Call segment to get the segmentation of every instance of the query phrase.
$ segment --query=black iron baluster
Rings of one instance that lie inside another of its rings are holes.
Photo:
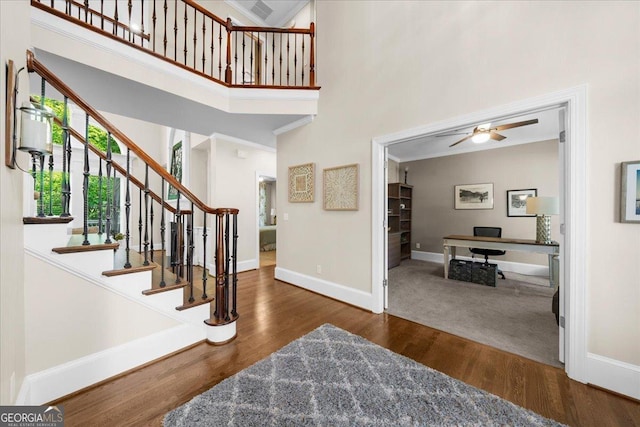
[[[174,0],[174,61],[177,61],[177,34],[178,30],[177,23],[177,0]]]
[[[203,15],[202,22],[202,35],[203,33],[202,42],[202,48],[203,46],[202,55],[202,72],[205,73],[206,53],[206,17],[207,16]],[[194,8],[194,12],[195,14],[195,10]]]
[[[101,29],[104,30],[104,0],[101,0],[100,3],[100,7],[101,25]]]
[[[63,166],[62,181],[61,186],[62,210],[61,217],[69,217],[70,215],[69,211],[70,199],[70,185],[69,181],[70,177],[70,169],[67,163],[67,154],[70,158],[71,151],[70,146],[70,134],[68,126],[68,99],[65,95],[64,100],[64,106],[62,127],[63,135],[63,144],[62,149],[63,161],[62,159]]]
[[[272,84],[275,85],[275,57],[275,33],[271,33],[272,41]],[[266,79],[266,74],[265,77],[265,84],[267,84]]]
[[[128,0],[128,41],[131,42],[132,40],[131,22],[132,10],[132,0]],[[135,41],[135,35],[133,35],[134,39],[134,43]]]
[[[103,211],[102,207],[103,203],[102,196],[102,184],[103,180],[102,165],[102,160],[103,159],[99,158],[98,184],[99,185],[98,192],[98,235],[102,235],[103,231]]]
[[[238,72],[237,74],[238,60],[238,32],[234,32],[235,38],[234,60],[234,76],[235,82],[237,85],[237,78]]]
[[[223,38],[222,33],[222,25],[219,25],[219,52],[218,50],[219,56],[219,60],[218,65],[219,75],[218,77],[221,81],[222,79],[221,75],[222,76],[221,72],[222,68],[222,42]]]
[[[45,157],[43,153],[38,153],[39,163],[39,176],[38,174],[39,181],[39,185],[38,208],[38,212],[37,217],[45,217],[44,210],[44,161]]]
[[[53,216],[52,208],[53,208],[52,202],[53,200],[53,175],[54,163],[53,156],[51,153],[49,156],[49,164],[48,162],[49,170],[49,195],[48,212],[48,216]]]
[[[163,176],[161,186],[161,204],[160,208],[161,218],[160,226],[161,248],[161,280],[159,286],[162,288],[166,286],[165,277],[165,268],[166,250],[165,235],[166,227],[165,218],[166,214],[164,205],[165,201],[165,179]]]
[[[287,42],[286,51],[287,61],[286,80],[287,86],[289,85],[290,79],[290,34],[287,33]]]
[[[84,18],[85,23],[88,23],[88,16],[89,2],[90,1],[86,0],[84,1],[84,5],[85,19]]]
[[[71,16],[71,0],[66,0],[65,3],[65,14]]]
[[[168,7],[167,0],[164,0],[164,8],[163,6],[164,12],[164,27],[163,34],[164,32],[163,41],[163,50],[164,48],[163,54],[166,58],[167,50],[167,41],[168,43],[167,34],[167,13]]]
[[[115,183],[115,177],[113,183],[111,178],[112,160],[112,156],[111,135],[108,131],[107,136],[106,170],[107,179],[106,192],[106,199],[107,203],[106,210],[106,227],[105,231],[106,235],[105,243],[107,244],[112,243],[111,238],[111,224],[112,202],[112,192],[114,191],[113,187]]]
[[[197,11],[194,7],[194,15],[193,28],[194,26],[193,33],[193,69],[196,70],[196,60],[197,54],[196,56],[197,44],[197,38],[196,34],[197,24],[197,15],[196,13]]]
[[[305,50],[305,35],[303,34],[301,35],[302,39],[301,56],[302,57],[301,76],[301,85],[304,85],[304,78],[305,74],[304,70]]]
[[[150,227],[149,225],[150,231],[150,261],[154,263],[154,254],[155,250],[154,245],[153,234],[154,227],[153,229],[154,219],[154,200],[152,197],[150,200]]]
[[[138,253],[142,253],[142,230],[143,226],[142,215],[142,198],[143,190],[139,188],[139,219],[138,223],[139,239],[139,248]]]
[[[149,231],[148,227],[149,197],[150,190],[149,189],[149,166],[150,165],[146,164],[145,171],[145,183],[144,196],[145,202],[144,207],[145,211],[144,232],[144,260],[143,265],[148,266],[149,264],[148,254],[149,246]]]
[[[282,65],[283,61],[282,46],[282,33],[280,33],[280,43],[279,66],[279,84],[282,85]]]
[[[125,210],[125,228],[126,226],[125,241],[126,246],[125,249],[126,259],[124,268],[132,268],[129,257],[130,245],[130,214],[131,206],[130,183],[130,150],[131,149],[127,148],[126,165],[126,181]]]
[[[190,293],[188,301],[189,303],[193,303],[195,301],[194,294],[193,253],[194,248],[193,229],[193,217],[194,205],[192,201],[191,206],[191,213],[188,215],[187,222],[187,274],[189,285]]]
[[[156,0],[153,0],[152,24],[152,35],[151,33],[152,41],[152,51],[156,53],[156,43],[155,45],[156,39],[156,22],[157,18],[156,7]]]
[[[115,3],[114,20],[113,29],[112,33],[117,36],[118,24],[119,24],[118,5],[118,0],[116,0]]]
[[[187,6],[185,2],[184,7],[184,57],[184,65],[187,65],[187,52],[188,54],[187,45],[187,29],[188,25],[187,24],[188,20],[187,13]]]
[[[215,34],[214,30],[215,24],[215,22],[212,18],[211,23],[211,34],[210,51],[211,55],[210,56],[210,74],[212,78],[214,75],[214,44]]]
[[[144,16],[145,18],[144,9],[144,5],[145,1],[141,0],[141,11],[140,34],[140,38],[141,46],[145,46],[144,45],[145,38],[143,37],[144,33]]]
[[[222,261],[220,258],[222,249],[220,248],[223,244],[221,236],[222,236],[222,230],[220,229],[223,225],[221,213],[216,213],[215,228],[215,253],[214,257],[215,275],[216,279],[215,284],[215,291],[214,317],[217,322],[220,318],[220,311],[222,311],[224,302],[224,282]]]
[[[224,239],[225,259],[224,276],[225,298],[225,321],[230,321],[229,310],[229,271],[230,253],[229,246],[230,236],[229,232],[230,218],[229,213],[225,213]]]
[[[175,252],[172,252],[173,261],[172,268],[173,266],[173,271],[176,276],[176,284],[181,282],[182,274],[182,267],[181,269],[183,251],[182,232],[182,215],[180,209],[180,193],[178,190],[177,195],[176,209],[175,220],[175,243],[172,248]]]
[[[202,233],[203,241],[203,253],[202,257],[203,261],[203,273],[202,278],[203,290],[202,299],[207,299],[207,281],[208,277],[207,260],[207,213],[203,211],[203,235]]]
[[[246,41],[246,34],[243,32],[241,32],[242,36],[242,78],[240,83],[244,85],[246,77],[245,74],[245,67],[246,55],[245,51]]]
[[[89,114],[85,113],[85,132],[84,155],[83,189],[83,230],[84,240],[82,245],[89,245],[90,243],[88,239],[88,203],[89,181]]]
[[[237,317],[237,242],[238,238],[237,221],[237,214],[233,213],[233,240],[232,255],[233,259],[232,268],[232,292],[233,296],[232,305],[232,310],[231,312],[233,317]]]

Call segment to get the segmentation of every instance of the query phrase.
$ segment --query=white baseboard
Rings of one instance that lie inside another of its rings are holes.
[[[498,264],[498,268],[504,272],[512,272],[525,275],[547,276],[549,271],[548,266],[539,265],[514,262],[491,259],[491,262]],[[444,262],[444,255],[441,253],[436,253],[412,250],[411,259],[442,263]],[[473,258],[466,256],[456,256],[457,259],[470,260]]]
[[[252,260],[239,261],[237,264],[237,272],[241,272],[258,269],[259,267],[259,260],[255,259],[250,259]]]
[[[640,366],[627,363],[591,353],[587,353],[587,381],[592,384],[612,391],[626,395],[635,399],[640,399]]]
[[[372,295],[363,291],[355,289],[339,284],[299,273],[278,267],[275,267],[275,278],[282,281],[307,289],[312,291],[367,310],[372,310]]]
[[[206,335],[204,327],[196,327],[192,325],[181,325],[164,331],[68,362],[27,376],[24,381],[15,404],[20,405],[41,405],[151,361],[205,339]]]

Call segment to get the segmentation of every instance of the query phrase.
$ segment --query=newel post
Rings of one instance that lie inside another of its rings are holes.
[[[311,22],[310,27],[310,78],[309,87],[315,87],[315,42],[314,44],[315,36],[315,26],[314,22]]]
[[[227,38],[226,61],[225,77],[225,81],[228,85],[232,83],[231,57],[232,53],[231,50],[231,46],[232,32],[233,26],[231,18],[228,17],[226,22]]]

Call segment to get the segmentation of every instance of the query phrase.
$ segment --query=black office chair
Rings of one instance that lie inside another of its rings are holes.
[[[501,237],[501,227],[474,227],[474,236],[495,237]],[[505,255],[506,251],[502,250],[491,249],[473,248],[468,249],[474,254],[483,255],[485,258],[485,264],[488,264],[488,256],[500,256]],[[498,269],[498,273],[502,279],[506,279],[502,271]]]

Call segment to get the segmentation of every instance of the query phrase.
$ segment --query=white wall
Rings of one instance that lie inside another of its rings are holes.
[[[25,274],[25,300],[29,302],[25,310],[26,324],[26,369],[28,375],[69,362],[177,326],[178,322],[115,293],[99,287],[32,256],[27,255]]]
[[[279,212],[289,212],[290,221],[279,222],[279,266],[306,276],[319,277],[315,266],[322,263],[322,278],[360,291],[371,292],[371,138],[583,84],[588,84],[588,226],[587,317],[588,351],[621,362],[640,365],[640,245],[640,226],[618,223],[619,162],[640,158],[637,136],[640,132],[640,80],[640,39],[636,30],[640,24],[640,5],[636,2],[428,2],[330,1],[317,3],[318,21],[322,23],[317,33],[319,84],[323,87],[319,108],[320,114],[313,123],[278,137],[278,173],[285,177],[288,166],[314,161],[317,165],[316,183],[321,177],[322,168],[358,162],[361,167],[361,209],[356,212],[323,212],[319,196],[314,204],[288,204],[285,183],[280,180],[278,195]],[[500,25],[487,25],[478,30],[478,22],[500,22]]]
[[[22,209],[23,209],[23,174],[19,169],[11,170],[5,166],[5,151],[3,147],[0,151],[0,224],[1,235],[0,245],[0,405],[14,404],[25,375],[25,350],[24,277]],[[26,65],[26,49],[31,45],[30,30],[25,23],[29,21],[30,7],[29,2],[11,2],[1,1],[0,6],[0,97],[2,101],[0,108],[0,134],[4,140],[5,130],[6,64],[9,59],[13,60],[17,70]],[[18,105],[27,100],[28,88],[28,80],[24,71],[20,75],[20,83]],[[24,167],[28,163],[28,156],[20,154],[20,164]]]
[[[259,264],[257,249],[258,241],[258,214],[257,210],[258,196],[258,174],[276,177],[276,155],[274,150],[220,135],[214,135],[199,145],[193,152],[193,158],[199,160],[193,162],[194,174],[199,174],[198,181],[208,181],[209,193],[208,205],[217,208],[238,208],[238,256],[239,270],[257,268]],[[278,206],[273,206],[277,208],[278,223],[280,223],[280,211]],[[208,158],[208,162],[204,163],[201,158]],[[212,227],[211,219],[207,226]]]

